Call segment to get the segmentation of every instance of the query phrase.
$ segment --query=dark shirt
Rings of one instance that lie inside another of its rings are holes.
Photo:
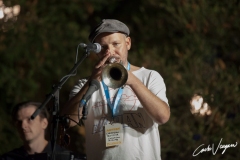
[[[25,150],[23,146],[22,146],[4,154],[5,155],[0,156],[0,160],[44,160],[51,159],[52,151],[51,143],[48,143],[46,147],[45,148],[42,153],[37,153],[33,155],[29,155],[26,150]],[[56,145],[55,150],[56,155],[55,158],[57,160],[68,160],[70,151],[68,151],[64,148],[58,145]]]

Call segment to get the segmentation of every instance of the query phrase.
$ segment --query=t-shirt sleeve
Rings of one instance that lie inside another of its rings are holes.
[[[166,86],[162,77],[159,73],[155,71],[151,71],[149,77],[148,86],[149,90],[162,100],[168,104],[169,107],[167,96],[166,98]]]
[[[78,80],[78,81],[74,86],[70,92],[69,96],[69,100],[70,99],[76,95],[81,89],[87,81],[87,79],[82,79]]]

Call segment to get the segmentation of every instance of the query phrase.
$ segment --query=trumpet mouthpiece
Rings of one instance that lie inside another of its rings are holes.
[[[113,56],[111,57],[108,58],[110,59],[106,60],[110,63],[118,63],[120,59],[119,57]]]
[[[116,62],[116,58],[114,57],[113,57],[109,59],[109,62],[112,63]]]

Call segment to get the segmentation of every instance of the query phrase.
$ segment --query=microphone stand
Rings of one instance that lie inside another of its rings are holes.
[[[55,154],[54,156],[56,143],[57,138],[57,134],[59,122],[67,117],[63,118],[60,116],[59,115],[59,91],[62,87],[64,83],[68,80],[70,76],[67,76],[60,80],[58,84],[53,86],[53,89],[51,93],[49,94],[48,95],[44,101],[36,110],[33,114],[32,113],[31,119],[34,119],[40,112],[42,108],[46,106],[53,97],[54,99],[54,105],[52,113],[53,117],[52,123],[53,123],[52,127],[52,131],[53,133],[51,137],[52,151],[51,160],[55,159]],[[80,64],[89,56],[90,52],[87,48],[86,51],[86,52],[74,66],[70,71],[68,75],[72,75],[77,69]]]

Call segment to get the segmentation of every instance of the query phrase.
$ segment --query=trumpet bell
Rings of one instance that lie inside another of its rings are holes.
[[[108,87],[113,88],[118,88],[124,85],[126,82],[128,78],[128,73],[124,66],[118,63],[110,63],[105,66],[102,72],[102,80]]]

